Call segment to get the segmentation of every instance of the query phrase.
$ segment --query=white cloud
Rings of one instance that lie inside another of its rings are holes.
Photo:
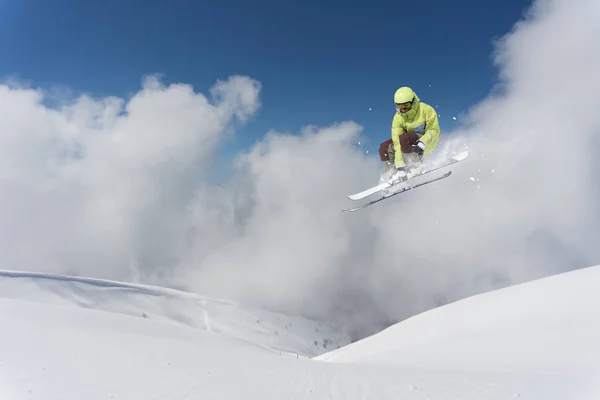
[[[234,76],[226,81],[219,80],[215,86],[211,89],[211,94],[216,98],[221,109],[234,115],[242,121],[246,121],[258,111],[260,104],[257,97],[257,93],[261,90],[262,85],[257,81],[245,76]]]
[[[125,266],[133,266],[148,271],[161,270],[172,263],[178,252],[186,227],[186,208],[196,194],[199,177],[206,176],[210,161],[222,134],[237,114],[247,118],[258,102],[259,87],[251,79],[233,77],[229,82],[220,82],[218,89],[227,96],[214,104],[187,85],[164,86],[154,78],[146,79],[143,89],[127,102],[111,98],[97,101],[84,97],[58,111],[43,106],[41,93],[31,90],[0,87],[0,127],[1,137],[0,186],[3,228],[0,233],[4,268],[63,271],[119,278],[127,278]],[[243,98],[239,108],[228,100]]]
[[[309,127],[297,135],[270,132],[259,144],[233,160],[236,173],[224,186],[210,185],[208,178],[215,149],[234,129],[236,120],[246,122],[259,112],[261,84],[244,76],[216,82],[210,100],[187,85],[164,86],[155,76],[145,80],[143,89],[130,100],[82,98],[67,107],[52,109],[42,106],[42,92],[0,85],[0,258],[1,268],[49,271],[181,285],[196,291],[344,322],[360,334],[388,322],[467,295],[600,261],[598,226],[597,154],[600,122],[600,77],[600,27],[597,1],[538,1],[526,20],[500,41],[495,57],[504,80],[502,87],[463,119],[474,123],[440,145],[440,152],[467,144],[473,155],[449,179],[352,215],[339,212],[350,203],[344,196],[374,182],[379,168],[377,160],[354,148],[362,128],[349,121],[322,128]]]

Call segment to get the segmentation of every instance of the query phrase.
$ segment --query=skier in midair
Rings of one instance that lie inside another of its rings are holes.
[[[406,179],[406,174],[411,170],[419,166],[424,156],[434,150],[438,143],[440,135],[440,128],[437,113],[433,107],[421,101],[414,91],[408,87],[401,87],[394,93],[394,101],[396,105],[396,112],[393,118],[391,129],[391,138],[381,143],[379,149],[379,153],[384,169],[381,176],[381,181],[392,179],[400,181]]]

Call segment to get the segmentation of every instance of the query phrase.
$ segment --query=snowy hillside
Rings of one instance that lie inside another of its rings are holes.
[[[340,362],[354,362],[442,368],[446,369],[463,368],[481,371],[486,370],[524,372],[540,372],[564,375],[596,372],[600,380],[600,294],[597,287],[600,283],[600,266],[546,278],[475,296],[428,311],[393,326],[369,338],[323,355],[316,359]]]
[[[217,333],[278,352],[285,352],[306,356],[314,356],[339,347],[350,342],[348,337],[319,322],[300,317],[294,317],[283,314],[236,304],[231,302],[158,287],[129,284],[104,280],[55,275],[0,271],[0,298],[11,298],[64,306],[73,306],[105,311],[190,327]]]
[[[445,399],[599,399],[600,311],[596,305],[599,300],[600,266],[548,278],[473,297],[418,315],[372,337],[311,359],[266,350],[265,347],[292,349],[299,344],[302,334],[282,336],[281,329],[302,320],[290,318],[278,326],[279,314],[262,312],[262,330],[256,327],[254,310],[163,289],[101,281],[30,274],[2,273],[0,288],[0,399],[249,399]]]

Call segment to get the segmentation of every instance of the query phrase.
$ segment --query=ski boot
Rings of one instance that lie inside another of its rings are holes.
[[[397,168],[392,171],[392,174],[388,181],[392,186],[382,191],[382,196],[386,196],[393,193],[395,190],[397,185],[407,180],[408,176],[405,165]]]
[[[381,183],[388,182],[392,177],[396,171],[393,162],[389,161],[382,161],[383,170],[380,175],[379,183]]]
[[[418,172],[419,172],[422,167],[423,156],[415,152],[411,153],[403,153],[403,158],[405,162],[406,166],[406,172],[408,176],[413,175]]]

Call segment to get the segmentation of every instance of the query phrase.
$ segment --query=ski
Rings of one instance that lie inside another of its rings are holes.
[[[414,174],[408,176],[408,180],[418,177],[448,166],[455,164],[464,160],[470,155],[469,151],[464,151],[452,157],[441,165],[430,169],[426,169],[418,172]],[[346,196],[352,200],[359,200],[398,184],[398,182],[392,182],[388,181],[372,187],[361,192],[360,192]]]
[[[446,178],[451,175],[452,171],[448,171],[443,175],[417,184],[412,186],[405,187],[398,191],[388,195],[382,195],[381,197],[366,203],[354,208],[342,210],[344,212],[352,212],[360,210],[379,202],[394,196],[424,185],[438,181]]]

